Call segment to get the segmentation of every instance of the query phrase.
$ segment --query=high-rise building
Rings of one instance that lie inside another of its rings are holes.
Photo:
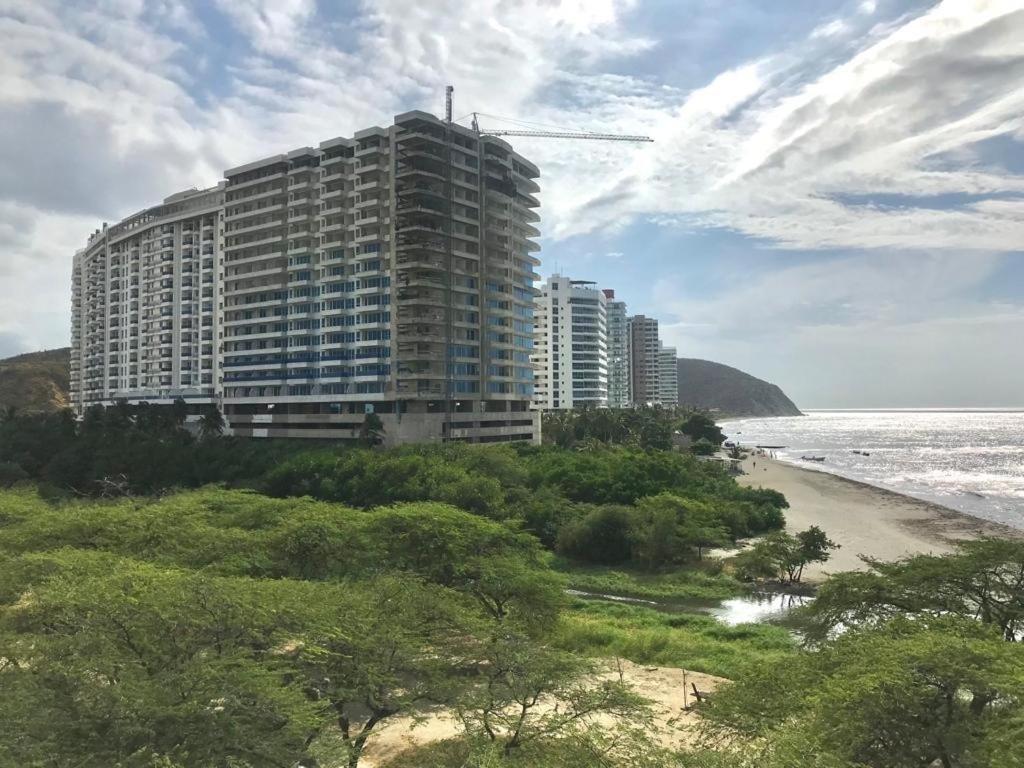
[[[569,409],[588,406],[605,408],[608,404],[608,363],[606,297],[592,282],[575,280],[557,274],[551,276],[541,288],[535,303],[536,332],[535,337],[535,386],[534,405],[539,409]]]
[[[217,315],[221,285],[218,276],[221,265],[220,233],[224,194],[222,186],[206,190],[184,192],[167,197],[162,204],[134,214],[114,226],[105,225],[90,236],[85,248],[76,253],[73,260],[70,386],[72,406],[79,413],[94,404],[108,404],[120,396],[166,405],[181,397],[194,406],[215,403],[218,390]]]
[[[235,435],[352,439],[370,411],[381,415],[387,442],[539,440],[539,415],[529,409],[533,394],[533,318],[536,274],[537,168],[502,141],[416,111],[397,116],[392,127],[369,129],[228,170],[221,188],[182,194],[94,235],[75,259],[73,344],[75,408],[121,400],[219,402]]]
[[[607,289],[603,291],[607,300],[608,374],[608,406],[614,408],[628,407],[631,403],[629,349],[629,332],[626,302],[615,300],[614,290]]]
[[[629,318],[629,342],[631,394],[633,404],[638,405],[651,405],[660,403],[660,371],[661,365],[658,320],[641,315],[636,315]]]
[[[677,351],[675,347],[669,347],[662,344],[659,351],[659,403],[664,406],[674,406],[678,404],[678,382]]]

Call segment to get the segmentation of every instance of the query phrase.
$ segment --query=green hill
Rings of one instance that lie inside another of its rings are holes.
[[[801,412],[779,387],[732,367],[706,360],[684,358],[677,361],[679,404],[699,408],[729,416],[800,416]]]
[[[69,347],[24,354],[0,360],[0,408],[13,407],[21,412],[58,410],[69,406]]]

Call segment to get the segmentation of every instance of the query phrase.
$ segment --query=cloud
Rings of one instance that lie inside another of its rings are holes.
[[[725,227],[781,247],[801,249],[830,248],[1009,248],[1024,235],[1021,218],[989,206],[966,205],[937,208],[909,200],[901,210],[843,202],[842,195],[896,193],[919,198],[973,189],[994,199],[1021,192],[1024,179],[1012,174],[960,165],[936,170],[931,158],[956,151],[984,138],[1020,132],[1024,101],[1024,13],[1015,2],[944,2],[918,16],[874,30],[847,57],[815,48],[810,44],[723,72],[704,88],[688,93],[678,105],[649,112],[655,144],[636,151],[627,165],[556,216],[555,236],[569,236],[625,218],[656,215],[663,223]]]
[[[670,68],[639,70],[632,65],[671,53],[656,24],[640,34],[633,22],[648,9],[631,0],[479,0],[469,14],[458,0],[365,0],[342,5],[300,0],[223,0],[212,6],[181,0],[108,0],[87,4],[39,0],[6,0],[0,11],[0,245],[4,250],[0,332],[49,347],[66,340],[66,320],[46,319],[24,297],[38,294],[65,316],[65,286],[73,251],[99,222],[116,220],[185,187],[212,184],[227,167],[376,124],[387,124],[395,113],[418,107],[440,113],[445,83],[456,86],[456,118],[475,109],[486,126],[509,125],[495,114],[540,124],[654,136],[654,145],[523,139],[515,145],[542,168],[543,233],[556,242],[581,233],[621,230],[637,218],[660,222],[668,230],[727,229],[747,237],[752,246],[802,250],[828,248],[875,252],[998,252],[1024,241],[1024,179],[999,164],[981,161],[974,148],[1001,137],[1024,135],[1024,12],[1014,0],[950,0],[902,17],[888,12],[894,4],[848,4],[848,16],[809,20],[800,37],[768,42],[729,62],[697,88],[679,83]],[[625,249],[592,248],[596,262]],[[704,56],[694,35],[692,57]],[[863,291],[881,282],[863,279]],[[711,13],[718,28],[729,21]]]
[[[840,19],[835,19],[827,23],[816,27],[810,34],[810,39],[837,37],[849,31],[847,23]]]
[[[1020,405],[1020,392],[1024,390],[1024,372],[1016,340],[1024,330],[1024,304],[986,298],[985,284],[998,276],[1008,257],[987,253],[914,253],[913,258],[895,259],[882,254],[838,257],[761,273],[751,268],[720,276],[729,288],[713,296],[679,295],[681,282],[665,277],[655,290],[663,334],[684,356],[707,357],[731,364],[778,383],[803,407],[926,407]],[[998,374],[979,379],[979,371],[998,370]]]

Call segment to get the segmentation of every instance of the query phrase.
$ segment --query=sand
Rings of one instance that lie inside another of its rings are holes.
[[[659,667],[640,665],[624,660],[605,662],[606,669],[599,677],[617,680],[621,668],[622,679],[638,693],[651,702],[657,739],[664,747],[677,749],[694,744],[698,717],[694,712],[683,710],[684,675],[688,693],[692,682],[702,693],[714,691],[724,680],[715,676],[669,667]],[[364,768],[378,768],[406,749],[457,736],[463,731],[460,724],[450,713],[440,709],[422,713],[418,725],[409,717],[394,718],[370,738],[360,764]],[[693,695],[688,694],[687,703],[693,704]]]
[[[889,560],[920,553],[944,554],[952,551],[958,541],[985,536],[1022,536],[1020,531],[976,518],[942,506],[820,471],[802,468],[758,456],[748,458],[742,463],[747,474],[737,478],[740,483],[756,487],[767,487],[783,492],[790,504],[790,509],[786,510],[787,530],[795,532],[816,524],[841,546],[826,563],[811,565],[805,573],[806,581],[822,581],[829,573],[866,568],[859,555]]]

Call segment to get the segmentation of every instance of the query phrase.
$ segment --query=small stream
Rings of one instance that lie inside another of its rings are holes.
[[[756,592],[748,595],[720,600],[654,600],[620,595],[606,594],[570,589],[566,592],[572,596],[587,599],[621,603],[641,606],[668,613],[703,613],[714,617],[723,623],[731,626],[748,623],[762,623],[781,619],[791,610],[808,602],[811,598],[806,596],[769,592]]]

